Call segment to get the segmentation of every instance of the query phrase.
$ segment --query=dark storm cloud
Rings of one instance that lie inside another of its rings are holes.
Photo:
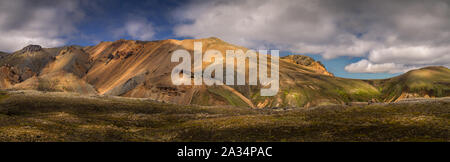
[[[83,10],[80,9],[80,1],[65,1],[43,0],[2,0],[0,3],[0,36],[0,49],[10,51],[16,50],[28,44],[40,44],[44,46],[57,46],[62,45],[66,42],[62,37],[77,31],[75,24],[81,20],[84,16]]]
[[[164,38],[174,35],[178,37],[192,37],[199,38],[216,36],[235,44],[256,48],[269,46],[298,53],[308,53],[319,54],[328,60],[342,56],[363,57],[361,61],[348,65],[345,69],[350,72],[387,72],[394,73],[429,65],[450,65],[450,1],[446,0],[335,0],[232,0],[192,1],[188,3],[176,1],[164,3],[153,1],[144,2],[112,1],[65,0],[61,1],[49,0],[0,0],[0,50],[13,51],[21,48],[28,44],[38,44],[49,47],[65,45],[70,39],[74,39],[73,33],[94,39],[103,40],[106,36],[99,36],[103,30],[115,33],[109,35],[146,40],[155,39],[163,31]],[[173,5],[182,7],[173,9]]]
[[[441,0],[424,1],[420,0],[397,1],[377,0],[334,0],[330,1],[322,0],[286,0],[282,1],[264,0],[249,0],[247,1],[215,1],[209,2],[195,1],[187,7],[180,8],[178,16],[182,21],[188,20],[193,23],[185,23],[175,27],[175,33],[181,36],[203,37],[211,35],[217,36],[234,43],[253,47],[257,47],[262,44],[271,44],[281,49],[301,53],[313,53],[320,54],[325,58],[331,59],[340,56],[353,56],[366,58],[345,68],[350,72],[401,72],[414,68],[430,65],[450,65],[450,16],[449,1]]]

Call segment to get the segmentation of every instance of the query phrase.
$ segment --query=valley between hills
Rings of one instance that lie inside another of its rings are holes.
[[[252,86],[246,85],[236,86],[218,85],[214,86],[198,85],[175,86],[170,81],[171,70],[178,64],[170,62],[170,54],[180,48],[193,52],[193,42],[203,42],[203,50],[214,49],[220,51],[224,54],[226,50],[248,50],[247,48],[231,44],[214,37],[201,39],[147,41],[121,40],[111,42],[102,42],[93,46],[68,46],[56,48],[43,48],[38,45],[30,45],[18,51],[11,53],[0,52],[0,141],[449,141],[450,133],[450,68],[435,66],[413,70],[393,78],[374,80],[347,79],[334,76],[319,62],[309,57],[300,55],[291,55],[280,58],[280,89],[277,95],[268,97],[259,96],[261,85]]]

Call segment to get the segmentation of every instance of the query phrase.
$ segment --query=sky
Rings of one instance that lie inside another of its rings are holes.
[[[376,79],[392,77],[413,69],[429,66],[443,66],[450,67],[450,0],[332,0],[176,0],[150,0],[128,1],[109,0],[0,0],[0,51],[12,52],[20,49],[29,44],[36,44],[46,47],[57,47],[67,45],[94,45],[102,41],[112,41],[120,39],[147,40],[182,39],[216,37],[230,43],[254,49],[279,49],[282,55],[297,54],[307,55],[323,63],[329,71],[340,77],[364,79]]]

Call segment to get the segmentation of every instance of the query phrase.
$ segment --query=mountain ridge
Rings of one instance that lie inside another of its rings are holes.
[[[319,62],[307,56],[295,55],[280,57],[280,90],[276,96],[270,97],[259,96],[260,85],[254,86],[204,86],[197,86],[191,85],[175,86],[171,84],[170,76],[172,68],[178,64],[170,61],[170,54],[177,49],[187,49],[192,54],[194,42],[203,42],[203,52],[209,49],[215,49],[225,54],[225,50],[240,50],[247,51],[247,48],[230,44],[216,37],[209,38],[177,40],[173,39],[152,41],[122,40],[103,42],[96,45],[83,47],[75,46],[66,46],[58,48],[43,48],[34,44],[0,58],[0,89],[10,89],[14,90],[27,89],[46,91],[63,91],[80,93],[143,98],[149,98],[155,100],[180,104],[215,105],[226,105],[252,107],[307,107],[331,104],[346,104],[354,102],[375,102],[379,101],[394,102],[404,98],[408,98],[408,94],[414,94],[413,97],[435,97],[450,96],[447,77],[450,72],[446,67],[424,69],[441,77],[421,77],[420,69],[392,78],[381,80],[364,80],[335,77]],[[424,87],[417,87],[418,83],[426,83]],[[402,84],[406,79],[405,86],[397,86]]]

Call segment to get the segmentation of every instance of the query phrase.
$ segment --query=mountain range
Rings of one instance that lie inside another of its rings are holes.
[[[174,86],[171,81],[171,71],[178,63],[171,62],[171,54],[178,49],[186,49],[193,55],[194,42],[203,42],[203,52],[210,49],[215,49],[225,54],[226,50],[239,50],[247,51],[247,48],[231,44],[214,37],[202,39],[169,40],[149,41],[119,40],[112,42],[102,42],[93,46],[67,46],[55,48],[43,48],[38,45],[29,45],[18,51],[11,53],[0,52],[0,89],[74,92],[89,95],[106,95],[139,98],[147,98],[159,101],[180,104],[190,104],[210,106],[225,105],[260,108],[267,107],[308,107],[332,104],[350,104],[356,102],[396,102],[406,98],[429,97],[443,97],[450,96],[450,71],[447,67],[436,66],[413,70],[394,78],[374,80],[367,80],[340,78],[327,71],[321,63],[307,56],[295,55],[280,57],[280,90],[276,96],[266,97],[259,95],[261,85],[241,85],[237,86],[221,85],[210,86],[202,85],[190,85]]]

